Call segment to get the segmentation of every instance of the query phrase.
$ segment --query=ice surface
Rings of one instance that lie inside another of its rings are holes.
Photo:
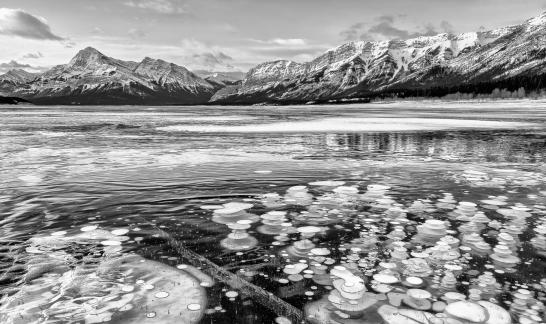
[[[306,121],[279,122],[263,124],[232,125],[174,125],[156,128],[159,130],[167,131],[235,133],[281,133],[304,132],[369,132],[402,131],[436,130],[451,129],[490,129],[531,128],[536,124],[521,122],[495,121],[468,119],[412,118],[393,118],[326,118]]]

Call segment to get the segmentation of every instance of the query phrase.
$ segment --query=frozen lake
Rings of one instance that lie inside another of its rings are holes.
[[[445,308],[460,299],[487,301],[488,316],[510,315],[515,323],[520,318],[544,317],[543,304],[546,287],[546,101],[498,101],[494,102],[411,102],[334,106],[245,107],[15,106],[0,107],[0,283],[3,298],[0,308],[0,323],[72,322],[151,323],[268,323],[303,317],[312,323],[414,323],[396,314],[402,308],[439,319],[447,312],[459,313],[458,307]],[[184,251],[197,254],[266,294],[271,293],[297,311],[295,315],[279,309],[275,301],[264,302],[243,287],[218,277]]]

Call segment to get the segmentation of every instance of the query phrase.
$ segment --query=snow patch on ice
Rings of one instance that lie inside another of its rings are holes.
[[[432,130],[453,129],[499,129],[526,127],[532,127],[536,124],[529,123],[462,119],[411,118],[326,118],[317,120],[305,121],[281,122],[262,124],[232,125],[174,125],[156,128],[159,130],[170,132],[193,132],[216,133],[279,133],[312,132],[318,133],[327,132],[346,132],[350,131],[363,132],[406,131]]]

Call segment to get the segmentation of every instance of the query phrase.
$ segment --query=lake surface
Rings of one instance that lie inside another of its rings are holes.
[[[546,285],[546,101],[499,101],[475,103],[424,102],[331,106],[256,107],[118,107],[6,106],[0,108],[0,283],[3,298],[0,313],[1,323],[129,323],[133,321],[156,323],[279,323],[299,316],[278,310],[283,301],[315,323],[377,323],[390,322],[382,306],[419,309],[411,300],[398,305],[390,299],[395,294],[412,297],[407,288],[431,292],[424,302],[450,302],[445,292],[459,292],[472,300],[491,300],[510,312],[515,324],[520,317],[541,322]],[[248,289],[216,276],[211,263],[256,286]],[[247,289],[273,294],[281,299],[264,302]],[[344,286],[359,287],[362,280],[365,286],[348,297],[338,291]],[[119,261],[122,257],[137,254],[139,260]],[[430,311],[440,319],[443,311]],[[196,254],[207,261],[195,262]]]

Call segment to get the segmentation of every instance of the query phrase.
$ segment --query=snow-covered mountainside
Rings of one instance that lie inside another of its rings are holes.
[[[228,87],[217,92],[211,100],[220,103],[298,102],[350,98],[360,98],[387,95],[420,95],[443,94],[459,91],[488,91],[496,86],[515,87],[525,86],[540,87],[546,66],[546,13],[520,24],[491,31],[472,32],[455,35],[446,33],[437,35],[410,39],[375,42],[351,42],[329,50],[310,62],[302,64],[290,61],[277,61],[260,64],[249,71],[241,85]]]
[[[208,82],[213,84],[217,84],[222,87],[230,85],[236,85],[242,82],[244,78],[245,74],[244,72],[234,71],[217,72],[202,70],[192,71],[197,75],[208,81]]]
[[[106,56],[94,48],[88,47],[78,52],[76,56],[67,64],[57,66],[46,72],[20,82],[14,87],[0,86],[0,92],[6,95],[21,97],[36,103],[93,104],[190,104],[207,102],[210,98],[220,87],[216,84],[212,84],[181,66],[161,60],[146,58],[139,62],[123,61]]]
[[[36,78],[38,74],[28,72],[24,70],[20,69],[13,69],[0,76],[0,87],[3,91],[0,92],[0,94],[13,92],[16,88],[29,82],[30,82]]]

